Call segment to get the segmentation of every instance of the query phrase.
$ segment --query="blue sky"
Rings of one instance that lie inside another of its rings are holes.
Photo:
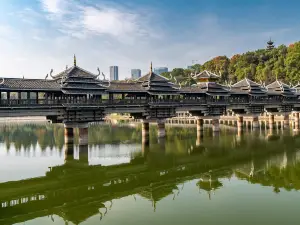
[[[107,75],[109,65],[118,65],[121,78],[130,77],[130,68],[139,68],[146,73],[152,60],[154,67],[165,66],[170,68],[179,67],[185,67],[195,61],[202,63],[218,55],[226,55],[230,57],[235,54],[259,48],[264,48],[267,40],[271,37],[275,40],[275,44],[288,44],[300,40],[300,15],[297,11],[300,7],[300,1],[292,0],[288,1],[270,0],[152,0],[113,0],[107,1],[93,0],[0,0],[0,60],[1,76],[10,77],[42,78],[53,68],[57,73],[64,69],[67,65],[72,66],[73,54],[77,56],[78,65],[95,73],[98,66]]]

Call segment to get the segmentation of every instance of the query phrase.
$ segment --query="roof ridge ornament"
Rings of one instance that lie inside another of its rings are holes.
[[[107,88],[111,86],[111,82],[112,81],[108,80],[108,85],[106,85],[100,84],[104,87]],[[102,76],[104,77],[103,81],[106,81],[105,76],[105,75],[102,71]]]
[[[49,75],[47,74],[46,74],[45,79],[46,81]]]
[[[1,78],[2,80],[0,83],[1,86],[4,82],[4,78]]]
[[[105,74],[102,72],[103,80],[106,80]],[[100,72],[100,71],[99,70],[99,72]]]
[[[75,68],[77,66],[76,63],[77,65],[76,60],[76,55],[74,53],[74,64]]]
[[[53,70],[52,68],[50,71],[50,74],[51,78],[55,79],[56,78],[52,76]]]
[[[150,73],[152,73],[153,72],[152,67],[152,62],[151,60],[150,69]]]
[[[98,75],[97,73],[96,78],[98,78],[99,77],[101,73],[99,67],[97,67]]]

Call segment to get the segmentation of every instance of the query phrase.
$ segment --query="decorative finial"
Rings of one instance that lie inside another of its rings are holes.
[[[154,72],[153,71],[152,68],[152,60],[151,62],[150,69],[150,73]]]
[[[74,66],[76,66],[76,57],[74,53]]]

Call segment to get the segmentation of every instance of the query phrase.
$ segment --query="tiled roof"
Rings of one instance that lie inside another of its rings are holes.
[[[193,76],[194,79],[205,78],[212,78],[219,79],[220,77],[220,76],[213,73],[209,71],[205,70]]]
[[[4,83],[0,85],[0,90],[5,90],[9,89],[14,90],[39,90],[60,90],[61,87],[59,82],[55,81],[55,80],[35,79],[31,79],[13,78],[5,78],[4,81]]]
[[[140,83],[132,82],[125,83],[115,82],[111,82],[111,84],[108,88],[108,91],[113,91],[118,92],[116,91],[123,92],[146,92],[145,87],[144,89]]]
[[[254,95],[265,95],[266,93],[266,87],[265,89],[262,85],[255,82],[247,78],[244,78],[244,79],[236,83],[231,86],[231,90],[234,92],[243,92],[247,94]]]
[[[150,73],[149,73],[141,77],[136,81],[138,82],[151,81],[155,81],[162,82],[169,81],[168,79],[160,75],[156,74],[152,72]]]
[[[204,83],[200,83],[196,85],[202,90],[208,94],[214,95],[212,94],[219,95],[227,96],[229,93],[228,87],[226,87],[220,84],[213,82],[202,82]]]
[[[276,80],[276,81],[268,85],[267,86],[268,93],[272,93],[271,92],[275,94],[276,92],[276,94],[280,94],[284,96],[293,96],[294,94],[291,88],[286,84],[280,81]]]
[[[205,91],[198,86],[191,86],[189,87],[182,87],[180,90],[180,92],[185,94],[190,93],[196,93],[194,94],[198,93],[202,93],[204,94],[207,92]]]
[[[175,84],[171,83],[170,80],[162,76],[156,74],[152,72],[150,72],[150,73],[142,77],[137,80],[137,83],[140,83],[141,86],[144,87],[147,92],[151,94],[155,94],[155,92],[160,92],[156,94],[162,94],[165,92],[166,94],[172,92],[178,92],[178,89],[177,89]]]
[[[99,89],[103,90],[105,88],[103,87],[99,84],[89,83],[67,83],[62,86],[62,89],[90,89],[101,90]]]
[[[58,74],[53,76],[55,80],[63,77],[78,77],[93,78],[98,76],[81,68],[77,66],[73,66],[63,71]]]

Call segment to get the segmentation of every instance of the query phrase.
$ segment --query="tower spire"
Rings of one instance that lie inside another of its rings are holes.
[[[153,71],[152,68],[152,60],[151,62],[150,69],[150,73],[154,72]]]
[[[74,66],[76,66],[76,57],[74,53]]]
[[[267,43],[267,50],[271,50],[275,47],[274,44],[274,40],[273,42],[270,36],[270,39]]]

